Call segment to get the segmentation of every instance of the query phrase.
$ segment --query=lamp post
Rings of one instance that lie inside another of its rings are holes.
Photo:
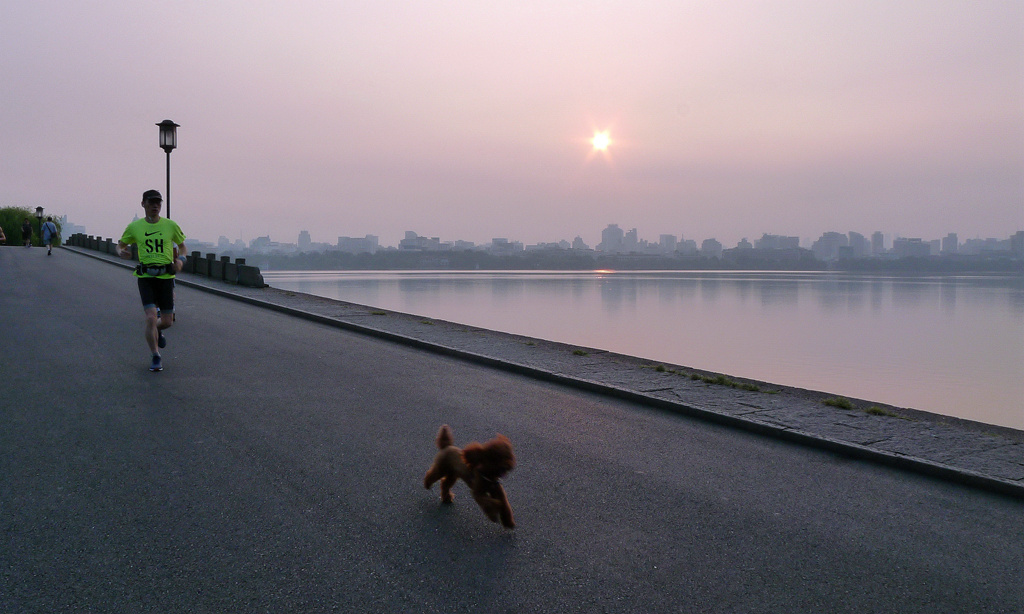
[[[44,209],[42,206],[38,206],[35,211],[37,219],[38,235],[39,235],[40,245],[41,247],[43,244],[42,240],[41,225],[41,221],[43,217],[44,213]]]
[[[164,198],[166,205],[166,217],[170,220],[170,154],[172,150],[176,148],[176,128],[180,126],[171,120],[165,120],[157,124],[160,130],[159,135],[159,145],[166,153],[166,189]]]

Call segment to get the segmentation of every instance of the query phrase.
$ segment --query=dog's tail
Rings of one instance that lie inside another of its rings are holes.
[[[446,424],[441,426],[436,438],[436,444],[439,449],[443,449],[449,446],[453,445],[454,440],[449,426]]]

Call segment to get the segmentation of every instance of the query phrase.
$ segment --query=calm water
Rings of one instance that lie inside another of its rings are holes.
[[[1024,430],[1024,279],[1017,277],[962,276],[956,277],[903,277],[825,273],[694,272],[267,272],[264,279],[274,287],[497,330],[633,355],[659,361],[907,407]]]

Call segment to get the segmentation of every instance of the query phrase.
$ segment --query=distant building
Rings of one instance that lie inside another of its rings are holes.
[[[609,224],[602,232],[602,239],[597,248],[598,251],[610,253],[617,253],[623,251],[623,242],[624,232],[619,228],[617,224]]]
[[[69,237],[74,234],[86,234],[86,227],[68,222],[66,215],[57,218],[57,221],[60,227],[61,235],[63,237]]]
[[[1024,258],[1024,231],[1019,231],[1010,237],[1011,251],[1012,255],[1019,258]]]
[[[590,249],[587,245],[582,239],[582,238],[578,236],[574,238],[574,239],[570,247],[575,250],[588,250]]]
[[[871,241],[871,252],[872,256],[880,256],[885,253],[884,236],[882,232],[877,231],[872,234]]]
[[[662,234],[659,238],[659,245],[662,251],[669,253],[675,252],[677,248],[677,240],[675,236],[670,234]]]
[[[371,235],[367,235],[361,238],[355,237],[338,237],[337,244],[337,249],[342,252],[354,254],[365,253],[373,254],[377,252],[379,248],[379,240],[377,236]]]
[[[405,236],[399,243],[398,249],[404,251],[440,251],[443,249],[449,249],[451,245],[443,245],[438,237],[432,238],[422,237],[411,231],[406,231]]]
[[[297,251],[298,248],[296,244],[282,243],[271,241],[269,235],[261,237],[258,237],[250,242],[249,249],[258,253],[265,254],[273,252],[278,253],[291,253]]]
[[[931,245],[920,238],[896,238],[893,242],[892,252],[898,258],[921,257],[928,257],[931,253]]]
[[[770,250],[774,250],[795,249],[799,248],[799,237],[773,235],[767,234],[763,234],[762,238],[754,242],[757,249]]]
[[[312,243],[310,234],[308,230],[303,230],[299,232],[297,244],[300,251],[309,251]]]
[[[973,255],[989,254],[998,251],[999,241],[993,238],[983,239],[978,238],[974,239],[966,239],[960,247],[960,254]]]
[[[562,251],[570,248],[570,244],[564,240],[557,242],[544,242],[525,246],[525,251],[529,252],[534,251]]]
[[[956,233],[949,233],[946,237],[942,239],[941,248],[941,253],[950,255],[958,253],[959,248],[958,237]]]
[[[702,256],[710,258],[721,258],[723,250],[723,247],[721,243],[715,239],[711,238],[703,240],[700,252]]]
[[[698,250],[696,242],[691,239],[689,240],[680,238],[681,239],[677,247],[677,253],[686,256],[694,256],[698,254]]]
[[[629,253],[640,251],[640,243],[638,237],[637,229],[633,228],[624,234],[622,242],[622,251]]]
[[[500,255],[505,254],[510,254],[525,251],[523,243],[515,241],[510,241],[506,238],[494,238],[489,249],[491,253]]]
[[[859,233],[850,231],[848,234],[848,245],[850,249],[850,258],[865,258],[869,253],[869,243],[865,236]]]
[[[737,249],[746,250],[754,248],[753,244],[750,243],[747,238],[743,237],[737,245]]]
[[[846,235],[836,232],[825,232],[812,246],[812,250],[816,258],[823,261],[833,261],[839,259],[839,248],[848,246],[848,239]]]

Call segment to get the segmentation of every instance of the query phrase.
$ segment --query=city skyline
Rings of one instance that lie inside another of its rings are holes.
[[[995,244],[1009,246],[1014,237],[1024,236],[1024,231],[1016,231],[1002,237],[961,237],[955,232],[949,232],[941,237],[904,237],[876,231],[870,233],[826,231],[814,239],[805,239],[797,236],[766,233],[752,239],[744,237],[734,245],[726,244],[713,237],[690,237],[661,232],[654,241],[638,235],[636,228],[626,230],[610,223],[602,232],[602,241],[595,244],[583,241],[578,234],[571,240],[567,239],[551,242],[528,242],[516,237],[493,237],[491,241],[478,243],[457,238],[432,237],[407,230],[405,240],[393,245],[381,243],[377,235],[369,234],[362,237],[338,236],[336,241],[314,241],[309,230],[300,231],[296,241],[276,240],[270,235],[263,235],[247,242],[240,239],[233,241],[222,234],[217,241],[201,240],[206,245],[230,244],[233,248],[243,244],[247,250],[259,243],[268,248],[272,246],[294,248],[303,251],[341,247],[343,242],[351,246],[370,239],[375,249],[403,249],[402,244],[415,239],[424,240],[429,249],[472,249],[487,248],[497,244],[518,245],[519,249],[553,247],[557,246],[563,249],[587,249],[597,251],[629,253],[632,247],[644,249],[661,247],[661,251],[687,251],[683,246],[684,241],[696,243],[692,251],[700,251],[702,244],[707,241],[719,243],[722,250],[745,247],[771,249],[801,248],[811,250],[822,241],[836,241],[835,235],[843,237],[839,246],[852,246],[856,255],[875,255],[892,251],[898,242],[907,242],[938,246],[938,251],[945,254],[990,252]],[[618,230],[624,248],[605,245],[604,234],[611,228]],[[853,245],[858,241],[863,242],[863,247]],[[367,251],[363,246],[356,250]]]
[[[812,238],[829,229],[859,229],[913,237],[996,236],[1024,225],[1024,4],[1009,2],[859,1],[762,3],[647,0],[575,4],[525,1],[509,5],[470,2],[266,3],[240,11],[225,2],[179,3],[171,15],[160,5],[99,0],[84,10],[58,3],[12,3],[0,27],[0,72],[4,85],[0,116],[0,206],[44,207],[108,236],[120,233],[147,189],[165,190],[165,153],[158,148],[156,123],[168,118],[179,124],[177,148],[170,156],[172,214],[188,234],[254,238],[267,233],[294,238],[303,229],[338,228],[338,235],[378,235],[384,244],[396,244],[407,230],[482,243],[503,235],[550,243],[579,234],[580,219],[596,225],[618,220],[646,235],[660,231],[715,238],[727,245],[768,232]]]

